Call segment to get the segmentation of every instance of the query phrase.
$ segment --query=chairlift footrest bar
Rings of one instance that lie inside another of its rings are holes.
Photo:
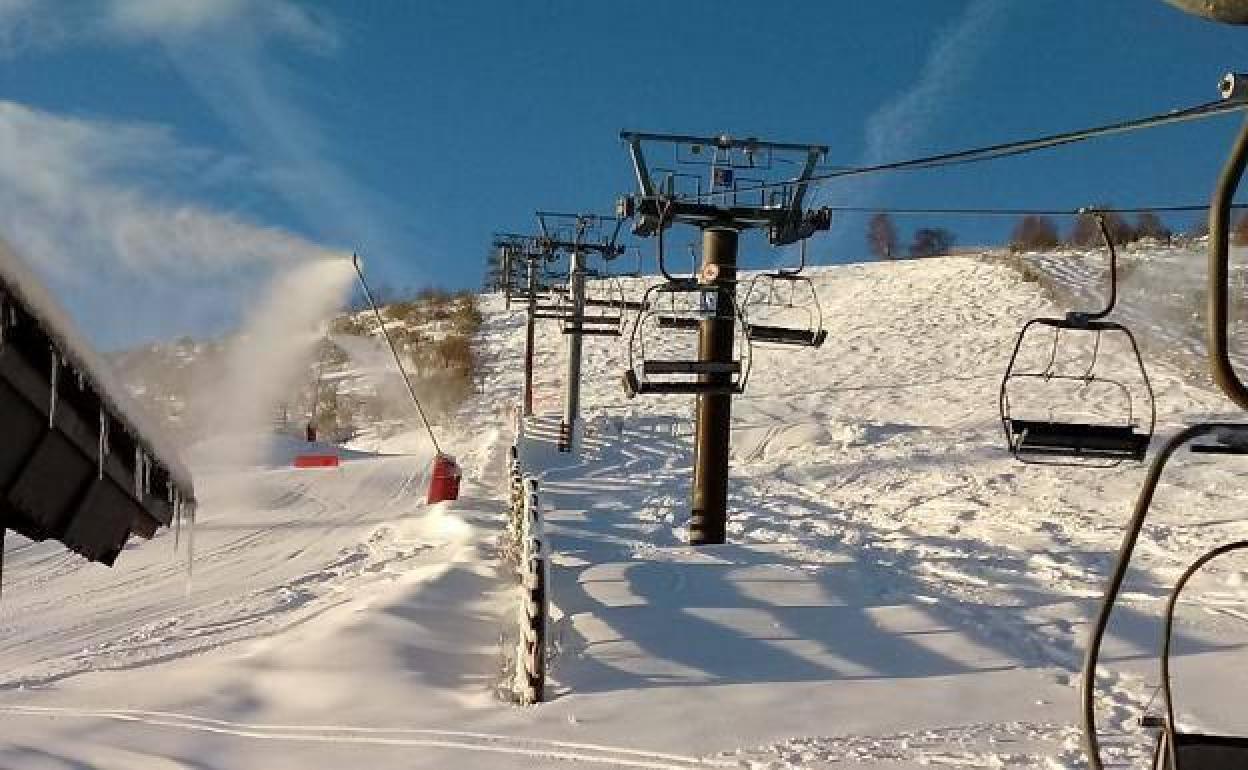
[[[1175,766],[1181,770],[1222,770],[1226,768],[1239,768],[1248,767],[1248,738],[1239,736],[1211,735],[1173,731],[1172,736],[1174,742]]]
[[[1148,434],[1138,433],[1131,425],[1104,425],[1080,423],[1066,423],[1011,419],[1009,423],[1012,448],[1015,454],[1086,459],[1127,460],[1143,460],[1152,437]]]
[[[816,330],[760,325],[749,325],[749,340],[765,343],[785,344],[820,348],[828,336],[826,330]]]
[[[625,372],[622,379],[626,396],[630,399],[638,395],[739,395],[742,391],[740,384],[704,383],[687,381],[683,382],[641,382],[634,371],[630,370]]]
[[[659,316],[657,320],[659,328],[670,329],[695,330],[700,328],[701,319],[693,317],[685,317]]]
[[[647,375],[687,374],[707,375],[716,374],[736,374],[741,372],[741,365],[740,361],[723,362],[688,361],[670,360],[646,360],[642,364],[643,373]]]
[[[575,315],[567,315],[569,323],[578,321],[583,324],[588,325],[609,325],[616,326],[620,325],[623,319],[619,317],[595,316],[583,316],[578,319]]]
[[[1238,455],[1248,455],[1248,446],[1240,445],[1217,443],[1209,443],[1205,444],[1191,444],[1190,451],[1194,453],[1203,454]]]

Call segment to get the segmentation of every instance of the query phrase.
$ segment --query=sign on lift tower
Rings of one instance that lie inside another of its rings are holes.
[[[660,267],[673,285],[696,284],[705,312],[698,322],[698,361],[641,361],[641,374],[696,376],[696,381],[643,382],[631,368],[624,384],[629,396],[645,393],[688,393],[697,395],[692,515],[690,522],[690,543],[694,545],[725,543],[727,516],[727,494],[732,396],[744,385],[740,362],[733,358],[740,322],[736,298],[738,239],[743,230],[764,229],[772,247],[797,243],[830,226],[830,211],[826,208],[807,212],[802,206],[814,171],[827,152],[827,146],[768,142],[752,138],[712,137],[626,132],[620,133],[630,152],[640,193],[620,199],[618,215],[633,219],[632,233],[644,237],[657,236]],[[675,281],[663,267],[663,234],[674,223],[693,225],[702,230],[702,263],[697,275]],[[672,168],[650,167],[645,148],[662,144],[674,149]],[[778,171],[800,168],[797,177],[777,180]]]

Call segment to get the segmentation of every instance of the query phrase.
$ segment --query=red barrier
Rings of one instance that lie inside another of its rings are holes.
[[[294,467],[299,468],[330,468],[339,466],[340,461],[338,455],[328,454],[307,454],[303,455],[297,455],[294,459]]]
[[[455,500],[458,496],[462,473],[454,458],[448,454],[438,453],[434,459],[427,499],[430,504],[448,500]]]

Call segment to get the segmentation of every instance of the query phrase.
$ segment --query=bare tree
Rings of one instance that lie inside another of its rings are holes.
[[[1039,215],[1025,215],[1014,228],[1010,241],[1011,249],[1015,251],[1041,251],[1053,249],[1059,245],[1060,239],[1057,226],[1050,217]]]
[[[1146,211],[1139,214],[1134,228],[1134,235],[1136,240],[1150,238],[1162,242],[1170,242],[1173,233],[1155,212]]]
[[[1068,240],[1071,245],[1083,248],[1094,248],[1103,244],[1103,239],[1094,213],[1086,212],[1078,215],[1074,223]],[[1135,240],[1135,232],[1133,227],[1120,215],[1115,212],[1103,212],[1103,217],[1112,241],[1117,245],[1125,244]],[[1098,206],[1094,208],[1108,208],[1108,206]]]
[[[1233,222],[1231,229],[1231,241],[1233,245],[1240,246],[1248,245],[1248,210],[1238,216]]]
[[[870,253],[878,258],[887,259],[892,259],[897,251],[898,237],[896,229],[891,217],[886,213],[880,212],[871,217],[867,232],[867,241]]]
[[[910,247],[909,253],[911,257],[918,258],[938,256],[948,254],[956,239],[953,233],[944,228],[921,228],[915,232],[913,241]]]

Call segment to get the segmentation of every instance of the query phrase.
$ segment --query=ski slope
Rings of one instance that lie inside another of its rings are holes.
[[[749,391],[735,401],[728,546],[685,547],[690,472],[692,398],[623,396],[624,351],[618,339],[586,339],[583,396],[587,429],[579,459],[553,452],[564,365],[557,323],[539,325],[537,416],[526,424],[520,452],[527,470],[539,477],[553,551],[552,700],[532,708],[511,707],[494,695],[518,592],[499,560],[505,454],[521,381],[523,316],[486,297],[481,393],[463,408],[446,440],[468,472],[460,501],[429,507],[422,500],[429,449],[415,435],[362,441],[339,470],[294,471],[285,463],[298,445],[279,447],[265,468],[194,467],[202,503],[194,535],[194,572],[186,576],[188,531],[137,544],[109,572],[36,545],[9,547],[0,623],[0,768],[689,767],[1079,767],[1076,682],[1082,639],[1143,472],[1128,466],[1106,471],[1019,466],[1004,453],[996,409],[999,379],[1018,327],[1031,315],[1058,313],[1038,286],[990,259],[960,258],[823,268],[814,272],[830,337],[822,350],[756,348]],[[1165,481],[1111,634],[1099,699],[1111,751],[1138,764],[1149,752],[1148,738],[1134,726],[1156,683],[1153,624],[1170,581],[1199,551],[1243,532],[1240,459],[1183,458]],[[1228,558],[1194,581],[1180,623],[1179,695],[1185,720],[1212,729],[1248,729],[1231,704],[1248,685],[1243,645],[1248,564]],[[1228,413],[1229,403],[1167,360],[1149,360],[1163,436],[1190,419]]]

